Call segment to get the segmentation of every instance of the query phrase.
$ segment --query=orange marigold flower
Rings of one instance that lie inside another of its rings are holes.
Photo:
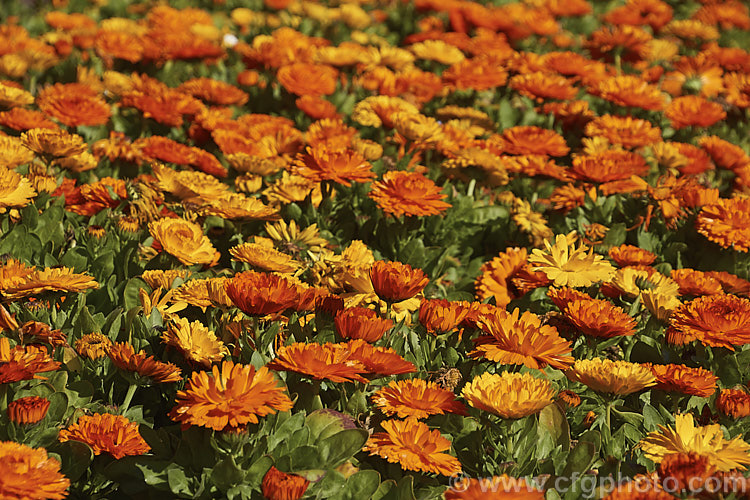
[[[154,240],[154,246],[174,256],[185,265],[199,264],[212,265],[219,261],[220,254],[213,246],[208,238],[204,235],[201,227],[193,222],[178,218],[163,218],[149,223],[149,231]]]
[[[109,120],[111,113],[109,105],[88,87],[82,84],[55,84],[40,91],[37,97],[37,104],[40,110],[64,124],[73,127],[84,125],[92,126],[106,124]]]
[[[193,78],[181,84],[176,90],[203,100],[209,103],[221,106],[228,106],[232,105],[241,106],[247,102],[248,98],[247,93],[232,85],[222,81],[209,78]]]
[[[305,95],[295,100],[295,105],[308,116],[315,120],[326,119],[334,119],[339,118],[339,114],[335,105],[331,102],[317,96]]]
[[[38,422],[44,418],[50,406],[50,401],[45,398],[34,396],[29,396],[14,400],[8,404],[7,410],[8,416],[10,420],[19,424],[33,424]]]
[[[393,327],[393,321],[389,319],[380,318],[374,310],[364,307],[352,307],[341,311],[336,314],[334,321],[337,333],[344,339],[360,339],[370,342],[374,342],[380,339],[384,333]]]
[[[369,195],[383,211],[396,217],[404,215],[409,216],[425,216],[441,214],[452,205],[441,200],[447,197],[435,183],[419,172],[389,171],[383,174],[382,180],[373,182]]]
[[[413,297],[424,289],[429,282],[429,279],[420,268],[413,268],[407,264],[389,261],[376,261],[372,266],[369,273],[375,293],[382,299],[389,302],[399,302]]]
[[[2,479],[0,483],[0,497],[11,499],[39,499],[62,500],[67,496],[70,482],[60,471],[61,464],[58,460],[49,456],[44,448],[35,449],[23,444],[10,441],[0,441],[0,472]]]
[[[661,141],[661,131],[658,127],[654,127],[649,121],[640,119],[633,118],[629,116],[622,117],[611,115],[604,115],[594,119],[585,126],[585,134],[590,137],[604,137],[612,144],[618,144],[629,148],[650,145]]]
[[[506,307],[512,299],[518,298],[518,294],[512,288],[511,279],[525,266],[528,256],[526,248],[507,248],[492,260],[484,264],[480,270],[482,274],[475,280],[476,295],[479,300],[485,300],[491,297],[495,297],[495,304],[499,307]]]
[[[626,25],[637,26],[648,25],[655,31],[657,31],[673,19],[673,8],[668,4],[660,0],[628,0],[624,6],[618,7],[612,10],[605,15],[604,20],[608,23],[614,25]]]
[[[625,395],[633,393],[656,384],[656,379],[649,368],[640,364],[623,361],[615,361],[598,358],[577,360],[573,367],[565,373],[569,380],[579,382],[598,392],[611,393],[619,395]]]
[[[188,381],[185,389],[177,392],[176,405],[168,415],[174,420],[182,423],[184,428],[194,425],[213,429],[217,431],[241,430],[249,423],[259,423],[258,418],[281,411],[288,411],[293,407],[293,403],[278,384],[274,375],[266,366],[261,368],[256,372],[255,366],[238,364],[229,360],[222,363],[221,367],[214,365],[211,372],[194,372]]]
[[[144,53],[144,44],[140,37],[134,34],[122,31],[108,30],[100,30],[94,39],[94,48],[99,56],[106,61],[110,68],[112,65],[112,59],[120,59],[128,61],[131,63],[136,63],[142,60]]]
[[[541,318],[527,310],[521,315],[518,308],[510,314],[501,309],[497,309],[491,314],[483,315],[477,322],[480,329],[487,334],[473,339],[475,350],[470,353],[470,357],[483,357],[501,364],[521,364],[534,369],[542,369],[548,366],[563,370],[571,366],[575,360],[570,354],[572,349],[569,342],[560,337],[555,327],[541,323]]]
[[[704,136],[699,138],[698,143],[703,149],[707,151],[717,166],[731,170],[737,170],[750,164],[750,158],[744,150],[740,147],[716,136]]]
[[[448,87],[459,90],[472,89],[478,91],[486,90],[501,86],[507,82],[508,74],[502,63],[502,59],[488,55],[480,55],[454,64],[441,73],[441,77],[443,81]]]
[[[506,372],[499,374],[485,373],[476,377],[464,387],[462,394],[472,407],[493,413],[507,419],[516,419],[535,414],[548,405],[552,403],[555,392],[549,380],[534,377],[529,373],[511,373]]]
[[[113,343],[109,338],[98,332],[94,332],[83,336],[78,340],[75,341],[74,346],[77,353],[81,356],[94,360],[107,356],[110,349]]]
[[[102,414],[96,413],[90,416],[86,415],[80,417],[76,423],[60,430],[58,438],[61,442],[72,440],[84,442],[91,447],[95,455],[105,452],[118,459],[128,456],[138,456],[149,452],[151,448],[142,437],[139,432],[139,423],[130,421],[122,415]]]
[[[575,155],[572,164],[572,173],[581,180],[600,183],[630,179],[633,176],[643,176],[649,171],[649,167],[644,158],[638,154],[626,151],[609,150],[604,152],[591,155]]]
[[[643,51],[652,39],[652,35],[640,28],[626,25],[621,25],[617,26],[605,26],[600,28],[592,33],[589,40],[586,45],[594,59],[603,59],[613,63],[615,54],[619,52],[623,61],[632,62],[640,60]]]
[[[292,165],[292,173],[298,175],[315,182],[329,180],[349,187],[352,181],[357,182],[364,182],[375,177],[375,173],[371,171],[372,166],[362,155],[352,149],[329,149],[325,143],[319,143],[307,148],[305,153],[299,153]]]
[[[730,273],[719,271],[710,271],[705,274],[718,281],[721,285],[725,293],[728,293],[742,295],[746,295],[750,294],[750,282]]]
[[[662,110],[664,106],[664,96],[658,87],[649,84],[638,76],[628,75],[622,75],[609,78],[602,81],[590,89],[589,92],[615,104],[626,107],[635,107],[650,110]]]
[[[299,292],[296,286],[286,278],[276,275],[251,271],[246,271],[236,275],[226,283],[225,287],[227,295],[235,305],[248,315],[264,316],[270,314],[276,314],[295,307],[299,300]]]
[[[272,466],[265,475],[262,481],[261,487],[264,498],[271,500],[299,500],[305,493],[309,485],[309,481],[303,477],[295,474],[288,474],[283,472]]]
[[[461,472],[461,464],[456,458],[444,452],[450,449],[451,442],[440,434],[439,430],[430,430],[427,425],[414,419],[404,420],[385,420],[381,425],[385,432],[377,432],[371,435],[363,450],[383,458],[392,463],[399,463],[403,469],[449,476]]]
[[[670,318],[670,326],[666,333],[667,340],[671,343],[680,345],[697,340],[706,345],[714,347],[724,347],[734,351],[734,347],[750,343],[750,300],[732,295],[718,294],[702,296],[681,305],[674,310]]]
[[[517,75],[511,78],[510,83],[510,87],[522,94],[541,103],[546,99],[568,100],[573,99],[579,90],[565,77],[538,71],[532,73]]]
[[[695,296],[702,295],[710,295],[723,293],[723,290],[719,282],[704,272],[692,269],[685,268],[683,269],[672,269],[670,276],[679,286],[679,294],[684,296],[689,295]]]
[[[153,356],[149,356],[142,350],[136,353],[133,346],[128,343],[115,343],[109,349],[108,354],[114,365],[125,371],[132,372],[142,377],[147,377],[158,383],[163,383],[178,382],[182,380],[182,376],[179,367],[171,363],[164,363],[156,360]]]
[[[661,484],[668,485],[676,493],[680,491],[685,491],[689,492],[701,489],[708,484],[706,481],[715,474],[716,470],[715,466],[711,464],[709,457],[696,452],[691,451],[689,452],[683,452],[673,453],[665,455],[658,468],[658,473]]]
[[[576,393],[570,390],[563,390],[558,393],[558,400],[562,401],[569,407],[578,407],[581,403],[581,397]]]
[[[419,322],[431,333],[443,333],[453,331],[463,320],[469,312],[470,306],[468,302],[453,302],[442,299],[423,300],[421,302],[419,312]]]
[[[731,248],[736,251],[747,252],[750,248],[750,199],[740,198],[722,199],[714,204],[703,206],[696,220],[697,231],[709,240],[714,242],[724,248]]]
[[[531,154],[555,156],[565,156],[570,150],[562,136],[555,131],[534,126],[516,126],[504,130],[502,136],[502,148],[504,153],[518,155],[527,155]]]
[[[609,256],[614,260],[616,264],[622,267],[635,266],[648,266],[657,260],[657,255],[652,252],[630,245],[624,244],[619,246],[610,248],[608,252]]]
[[[60,362],[53,361],[49,356],[46,349],[36,346],[16,346],[11,349],[8,338],[4,337],[0,337],[0,384],[10,383],[35,378],[46,378],[36,374],[56,370],[61,366]]]
[[[301,96],[309,95],[313,96],[328,95],[333,94],[336,90],[336,84],[338,72],[335,68],[327,65],[313,64],[301,62],[297,62],[280,67],[277,73],[277,79],[282,86],[289,92]]]
[[[732,417],[736,419],[746,417],[750,415],[750,394],[743,390],[735,389],[722,389],[716,401],[716,406],[718,410],[724,414]]]
[[[297,342],[287,346],[283,346],[277,350],[276,358],[267,365],[270,369],[281,371],[293,371],[319,380],[326,379],[336,382],[349,382],[356,381],[366,383],[367,379],[361,375],[367,372],[363,363],[348,349],[344,348],[339,344],[326,343],[322,345],[314,343],[309,344]]]
[[[629,336],[635,333],[637,321],[626,313],[622,308],[614,305],[607,300],[588,298],[586,299],[569,301],[564,307],[562,311],[568,320],[581,332],[590,336],[607,339],[619,336]]]
[[[36,128],[56,129],[58,126],[53,122],[49,120],[45,114],[39,111],[16,107],[8,111],[0,112],[0,124],[9,128],[20,131],[25,131]]]
[[[502,475],[476,479],[465,477],[453,483],[451,487],[444,493],[445,500],[542,500],[546,497],[543,491],[537,489],[533,484],[529,484],[523,479]]]
[[[369,375],[379,377],[412,373],[417,370],[414,364],[405,360],[392,348],[380,347],[375,347],[365,341],[360,339],[352,340],[347,343],[338,344],[340,349],[351,351],[353,358],[362,363]]]
[[[421,379],[408,379],[410,380],[393,381],[373,394],[372,401],[385,415],[390,416],[396,415],[400,418],[412,417],[418,419],[427,418],[431,415],[449,413],[455,413],[461,415],[466,415],[465,405],[455,400],[455,395],[452,391],[442,388],[435,383]]]
[[[702,368],[692,368],[684,365],[672,364],[664,365],[651,365],[650,368],[657,381],[655,388],[666,391],[672,391],[702,397],[708,397],[715,393],[717,377],[711,372]]]
[[[721,105],[697,96],[682,96],[674,99],[667,107],[665,111],[665,115],[671,122],[673,128],[680,129],[689,126],[708,127],[726,118],[726,113]]]

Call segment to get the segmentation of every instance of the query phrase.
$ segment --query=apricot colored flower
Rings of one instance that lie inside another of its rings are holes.
[[[339,116],[336,106],[331,102],[317,96],[305,95],[295,100],[295,105],[308,116],[314,120],[318,120],[327,118],[331,119],[338,118]]]
[[[590,90],[591,93],[620,106],[629,107],[635,107],[650,110],[663,110],[665,103],[664,96],[658,87],[649,84],[638,76],[630,75],[622,75],[608,78],[602,81],[596,86]]]
[[[301,96],[309,95],[316,96],[333,94],[336,90],[336,82],[338,71],[334,68],[330,66],[300,62],[290,64],[280,67],[277,73],[277,79],[282,86],[289,92]]]
[[[280,313],[287,309],[294,308],[299,300],[299,292],[292,282],[280,276],[271,274],[247,271],[238,274],[226,282],[225,288],[227,296],[240,309],[247,314],[261,316]]]
[[[34,158],[34,153],[24,145],[20,139],[9,136],[0,136],[0,167],[12,169],[25,164],[31,163]]]
[[[94,360],[107,356],[111,347],[113,344],[109,338],[98,332],[94,332],[83,336],[79,339],[75,341],[74,346],[76,351],[80,356]]]
[[[50,401],[44,398],[37,396],[28,396],[20,398],[8,403],[7,410],[8,416],[11,421],[20,424],[33,424],[38,422],[44,418],[50,406]]]
[[[502,62],[499,58],[489,55],[481,55],[455,63],[441,73],[441,77],[444,84],[450,88],[459,90],[472,89],[477,91],[481,91],[490,89],[504,85],[507,81],[508,77],[508,72],[503,66]]]
[[[608,280],[615,270],[613,266],[600,256],[595,254],[584,245],[575,248],[575,244],[569,244],[565,235],[560,234],[556,236],[555,243],[545,242],[546,250],[534,249],[529,257],[529,263],[533,266],[533,270],[542,272],[557,286],[584,287],[596,282]]]
[[[695,396],[708,397],[715,393],[718,377],[711,372],[702,368],[692,368],[684,365],[672,364],[665,365],[651,365],[650,368],[657,381],[655,388],[660,390],[678,392]]]
[[[43,89],[37,97],[37,104],[40,110],[64,124],[71,127],[75,127],[84,125],[89,126],[102,125],[107,123],[111,114],[109,105],[88,87],[82,84],[62,84],[58,83]]]
[[[598,358],[577,360],[572,368],[566,371],[566,375],[570,380],[582,383],[597,392],[612,393],[619,395],[625,395],[640,391],[656,384],[656,379],[649,368],[640,364],[623,361],[615,361]]]
[[[98,284],[91,276],[85,273],[74,273],[72,269],[65,267],[53,268],[35,269],[25,277],[25,280],[17,285],[6,288],[1,294],[5,297],[11,299],[15,299],[38,295],[49,292],[66,293],[74,293],[81,292],[85,290],[97,288]]]
[[[485,373],[477,376],[465,386],[462,392],[463,397],[475,408],[493,413],[507,419],[519,419],[537,413],[552,402],[555,392],[549,381],[534,377],[528,373],[521,374],[505,372],[501,374]]]
[[[658,467],[658,475],[662,484],[668,484],[672,487],[676,487],[674,491],[698,492],[696,491],[711,483],[707,483],[710,477],[716,473],[716,469],[711,465],[709,457],[693,452],[686,453],[674,453],[666,455]]]
[[[430,430],[427,425],[415,419],[411,418],[404,420],[385,420],[381,425],[385,432],[377,432],[372,434],[362,450],[373,455],[377,455],[392,463],[398,463],[403,469],[448,476],[461,472],[461,464],[456,458],[444,452],[450,449],[451,442],[440,434],[439,430]]]
[[[674,129],[680,129],[689,126],[708,127],[722,120],[726,117],[726,113],[721,105],[697,96],[685,96],[675,98],[667,107],[665,111],[665,115],[670,121]]]
[[[256,243],[244,243],[229,249],[234,261],[235,260],[251,264],[254,268],[266,271],[285,273],[293,273],[300,267],[301,263],[290,256],[276,250],[271,246],[267,246]]]
[[[177,90],[216,105],[223,106],[228,106],[232,105],[241,106],[247,102],[249,96],[244,91],[228,83],[219,80],[208,78],[193,78],[182,83]]]
[[[375,347],[361,339],[357,339],[344,343],[338,344],[338,348],[352,353],[352,357],[362,364],[369,375],[379,377],[404,374],[416,372],[416,368],[414,364],[403,359],[394,349],[385,347]]]
[[[742,198],[733,198],[727,199],[723,198],[714,204],[703,206],[696,220],[697,231],[708,239],[724,248],[731,248],[737,251],[746,252],[750,249],[750,199]]]
[[[389,319],[380,318],[374,310],[363,307],[353,307],[342,310],[335,315],[334,321],[337,333],[344,339],[360,339],[370,342],[374,342],[380,339],[386,331],[390,330],[393,326],[393,321]]]
[[[564,77],[559,75],[550,74],[546,72],[535,72],[531,73],[517,75],[511,78],[509,86],[521,94],[541,102],[547,99],[567,100],[575,98],[578,90],[571,81]]]
[[[506,307],[512,299],[519,298],[512,286],[511,280],[525,265],[528,257],[526,248],[507,248],[506,250],[490,261],[485,263],[480,270],[482,274],[475,280],[476,295],[479,300],[485,300],[493,296],[498,307]]]
[[[572,300],[565,305],[562,311],[568,321],[579,331],[590,336],[607,339],[619,336],[629,336],[634,334],[638,322],[626,313],[623,309],[606,300],[590,298],[580,300]]]
[[[420,302],[419,317],[419,321],[426,329],[429,333],[444,333],[453,331],[463,320],[469,312],[470,306],[468,302],[455,302],[442,299],[423,300]]]
[[[608,252],[610,257],[618,265],[622,267],[631,266],[647,266],[655,262],[657,255],[647,250],[631,245],[625,244],[610,248]]]
[[[540,317],[526,310],[522,315],[519,309],[514,309],[513,313],[508,313],[501,309],[497,309],[491,314],[483,315],[478,321],[479,328],[489,335],[482,335],[474,339],[475,349],[469,355],[473,357],[483,357],[500,364],[521,364],[534,369],[542,369],[548,366],[564,370],[571,366],[575,360],[570,354],[572,349],[569,342],[560,337],[555,327],[548,325],[542,325]]]
[[[534,155],[565,156],[570,150],[562,136],[555,131],[534,126],[514,126],[503,131],[501,144],[504,153],[518,155]]]
[[[11,207],[22,207],[28,205],[37,194],[29,180],[9,168],[0,166],[0,210],[4,210]]]
[[[139,423],[130,421],[122,415],[103,414],[95,413],[94,415],[82,415],[76,423],[60,430],[58,438],[61,442],[73,440],[82,442],[90,446],[95,455],[105,452],[118,459],[128,456],[138,456],[149,452],[151,448],[142,437],[139,432]]]
[[[617,144],[629,148],[650,145],[661,141],[661,131],[658,127],[654,127],[649,121],[635,118],[628,116],[623,117],[611,115],[604,115],[593,119],[585,126],[585,134],[590,137],[603,137],[607,139],[610,144]]]
[[[277,381],[273,373],[266,366],[257,370],[251,365],[234,364],[230,359],[218,365],[214,365],[211,372],[194,372],[183,390],[177,392],[176,405],[171,411],[169,415],[174,421],[181,422],[184,428],[194,425],[221,431],[240,430],[250,423],[258,423],[260,417],[291,409],[293,404]]]
[[[56,157],[67,157],[82,153],[88,148],[81,136],[69,133],[61,129],[55,129],[35,128],[21,134],[21,139],[26,147],[38,154],[48,155]]]
[[[376,391],[371,398],[373,403],[387,416],[392,416],[396,415],[400,418],[410,418],[423,419],[435,414],[454,413],[461,415],[467,415],[464,405],[456,400],[453,392],[440,387],[437,383],[418,379],[407,379],[409,380],[391,381],[387,386]]]
[[[742,148],[717,136],[703,136],[698,139],[698,143],[711,157],[718,167],[734,170],[740,169],[750,163],[750,158]]]
[[[429,279],[420,268],[413,268],[407,264],[389,261],[376,261],[372,266],[369,273],[375,293],[382,299],[389,302],[399,302],[413,297],[424,289],[429,282]]]
[[[132,345],[128,343],[115,343],[109,348],[108,355],[115,366],[125,371],[132,372],[141,377],[148,378],[158,383],[163,383],[178,382],[182,380],[181,371],[177,366],[171,363],[164,363],[156,360],[153,356],[149,356],[142,350],[136,353]]]
[[[307,148],[305,153],[300,153],[292,165],[292,173],[298,175],[315,182],[329,180],[349,187],[352,181],[357,182],[365,182],[375,177],[375,173],[371,171],[371,166],[362,155],[351,149],[329,149],[325,143],[319,143],[314,146]]]
[[[229,353],[222,341],[217,338],[214,332],[210,330],[199,321],[190,322],[184,318],[176,317],[163,334],[162,341],[166,344],[177,348],[189,362],[208,368],[211,364],[221,360]]]
[[[149,223],[149,231],[154,239],[154,244],[168,253],[174,256],[185,265],[200,264],[211,265],[217,262],[221,254],[215,249],[208,238],[204,235],[201,227],[193,222],[178,218],[163,218]]]
[[[629,151],[609,150],[589,155],[574,155],[571,170],[574,176],[581,180],[599,183],[628,180],[633,176],[642,176],[649,172],[649,166],[641,155]]]
[[[652,432],[638,443],[638,448],[643,450],[645,456],[659,465],[668,455],[680,453],[689,453],[693,452],[699,455],[708,457],[709,463],[722,473],[733,469],[746,470],[745,465],[750,464],[750,445],[738,437],[728,440],[724,439],[724,434],[719,424],[713,424],[705,426],[696,426],[692,414],[680,414],[675,416],[675,427],[665,426],[659,426],[659,431]]]
[[[670,276],[679,286],[679,294],[683,296],[690,295],[694,296],[703,295],[711,295],[723,293],[723,289],[720,282],[704,272],[692,269],[684,268],[682,269],[672,269]]]
[[[301,476],[294,474],[288,474],[281,471],[272,466],[264,476],[261,485],[262,495],[269,500],[299,500],[305,493],[310,483],[308,480]]]
[[[441,201],[447,197],[435,183],[419,172],[389,171],[383,174],[382,180],[373,182],[368,196],[375,201],[379,208],[385,212],[396,217],[405,216],[427,216],[440,214],[452,206],[448,203]]]
[[[350,382],[355,381],[367,383],[367,379],[362,376],[367,370],[360,360],[353,356],[352,352],[337,344],[327,343],[322,345],[314,343],[296,343],[279,348],[273,361],[267,365],[271,369],[279,371],[293,371],[319,380],[326,379],[336,382]]]
[[[544,492],[538,489],[532,484],[528,484],[525,479],[503,475],[483,478],[470,478],[466,477],[454,483],[444,494],[445,500],[541,500],[545,499]]]
[[[722,389],[716,401],[716,408],[722,413],[736,419],[744,418],[750,415],[750,394],[743,390],[737,389]]]
[[[60,471],[61,463],[56,459],[49,456],[44,448],[32,448],[26,445],[10,441],[0,441],[0,469],[2,476],[0,483],[0,497],[11,499],[39,499],[62,500],[67,496],[70,482]]]
[[[667,340],[671,343],[681,345],[697,340],[703,344],[714,347],[724,347],[733,351],[735,346],[740,346],[750,343],[750,300],[732,295],[718,294],[702,296],[681,305],[674,310],[670,318],[670,326],[667,331]]]

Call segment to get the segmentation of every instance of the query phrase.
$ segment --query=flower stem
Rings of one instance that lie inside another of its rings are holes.
[[[125,398],[120,408],[123,413],[128,409],[134,394],[137,388],[137,384],[131,383],[128,388]]]

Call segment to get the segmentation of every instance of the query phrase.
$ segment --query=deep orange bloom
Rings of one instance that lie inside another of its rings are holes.
[[[719,282],[704,272],[692,269],[685,268],[683,269],[672,269],[670,276],[679,286],[679,294],[684,296],[689,295],[695,296],[702,295],[710,295],[723,293],[723,288]]]
[[[529,484],[523,479],[504,475],[482,478],[463,478],[459,481],[452,483],[452,487],[444,493],[445,500],[543,500],[545,496],[543,491],[537,489],[533,484]]]
[[[709,98],[718,95],[724,88],[722,77],[723,71],[715,57],[704,53],[700,53],[695,57],[685,56],[673,63],[674,70],[666,73],[661,84],[662,89],[674,96],[679,96],[698,87],[701,96]]]
[[[299,153],[292,165],[292,172],[315,182],[327,180],[342,184],[349,187],[352,181],[357,182],[365,182],[375,177],[375,173],[371,171],[372,165],[359,153],[350,149],[329,149],[325,143],[319,143],[307,148],[305,153]]]
[[[144,52],[144,44],[140,37],[133,34],[120,31],[108,30],[100,30],[96,35],[94,42],[94,47],[98,55],[107,62],[111,68],[112,59],[122,59],[132,63],[136,63],[142,60]]]
[[[283,277],[277,275],[247,271],[236,275],[226,283],[226,293],[233,303],[248,315],[263,316],[269,314],[276,314],[295,307],[299,300],[299,292],[296,286]]]
[[[725,293],[728,293],[742,295],[746,295],[750,294],[750,282],[730,273],[719,271],[708,271],[706,274],[720,283]]]
[[[736,251],[747,252],[750,248],[750,199],[740,198],[727,199],[723,198],[714,204],[704,206],[696,219],[696,228],[699,233],[724,248],[731,248]]]
[[[105,451],[117,459],[127,456],[136,456],[146,454],[151,448],[141,436],[138,429],[139,424],[119,415],[96,413],[92,416],[87,415],[81,416],[76,423],[60,430],[58,438],[61,442],[72,440],[84,442],[92,448],[94,454],[98,455]]]
[[[621,308],[614,305],[606,300],[590,298],[581,300],[574,300],[567,303],[562,311],[566,317],[578,330],[587,335],[602,338],[610,338],[618,336],[629,336],[634,334],[637,323],[635,319],[631,317]]]
[[[708,397],[715,393],[717,377],[711,372],[702,368],[692,368],[684,365],[672,364],[664,365],[651,365],[650,367],[657,381],[656,389],[678,392],[691,395],[703,397]]]
[[[293,371],[319,380],[326,379],[336,382],[348,382],[357,381],[366,383],[368,381],[361,375],[368,372],[362,363],[350,350],[343,348],[341,344],[326,343],[322,345],[314,343],[297,343],[282,347],[277,350],[275,359],[266,366],[271,369],[279,371]]]
[[[441,299],[423,300],[421,302],[419,312],[419,322],[431,333],[442,333],[449,332],[455,329],[463,320],[469,312],[470,306],[468,302],[454,302]]]
[[[662,110],[665,104],[663,95],[659,88],[649,84],[638,76],[630,75],[622,75],[609,78],[602,81],[597,85],[589,90],[589,92],[611,102],[624,107],[635,107],[650,110]]]
[[[480,270],[482,274],[475,280],[476,295],[479,300],[485,300],[493,296],[498,307],[506,307],[512,299],[518,298],[519,294],[513,290],[511,280],[526,264],[528,256],[526,248],[515,248],[509,248],[490,261],[485,263]]]
[[[392,416],[396,415],[400,418],[406,418],[411,417],[419,419],[427,418],[431,415],[449,413],[455,413],[461,415],[466,415],[466,408],[461,402],[456,401],[454,392],[440,387],[437,383],[418,379],[408,379],[410,380],[391,381],[388,385],[375,392],[371,398],[373,403],[387,416]]]
[[[628,0],[624,6],[618,7],[612,10],[605,15],[604,20],[608,23],[614,25],[626,25],[637,26],[648,25],[655,31],[657,31],[668,23],[673,18],[673,10],[671,6],[663,1],[659,0]]]
[[[31,424],[39,422],[46,415],[50,405],[50,401],[44,398],[36,396],[29,396],[14,400],[8,404],[7,410],[9,419],[14,422],[21,424]]]
[[[39,111],[19,107],[15,107],[7,111],[0,112],[0,125],[20,131],[25,131],[36,128],[41,128],[54,129],[59,127],[55,123],[48,119],[46,115]]]
[[[633,118],[629,116],[622,117],[611,115],[604,115],[594,119],[586,125],[585,130],[586,135],[590,137],[600,136],[605,138],[612,144],[618,144],[628,148],[650,145],[661,141],[661,131],[658,127],[654,127],[649,121],[640,119]]]
[[[128,343],[115,343],[109,349],[108,354],[114,365],[123,370],[135,373],[142,377],[147,377],[158,383],[163,383],[178,382],[182,380],[181,371],[177,366],[171,363],[165,363],[158,361],[152,356],[147,356],[143,349],[136,354],[132,345]]]
[[[613,62],[615,54],[619,52],[623,61],[633,62],[641,59],[641,55],[647,44],[653,38],[648,32],[640,28],[626,25],[620,25],[611,27],[605,26],[592,33],[589,40],[586,45],[594,59],[604,59],[608,62]]]
[[[111,114],[110,106],[88,87],[82,84],[56,84],[42,90],[37,97],[37,104],[40,110],[68,126],[74,127],[82,125],[102,125],[107,123]]]
[[[333,94],[336,90],[336,80],[339,72],[331,66],[297,62],[283,66],[277,71],[277,78],[280,84],[289,92],[301,96],[309,95],[313,96],[328,95]]]
[[[56,459],[48,456],[47,451],[43,448],[35,449],[23,444],[10,441],[0,441],[0,472],[2,479],[0,483],[0,497],[8,499],[40,499],[61,500],[66,497],[70,482],[60,471],[60,462]]]
[[[169,414],[172,419],[183,424],[183,429],[193,425],[221,431],[241,430],[249,423],[258,423],[258,418],[281,411],[288,411],[293,407],[293,403],[278,384],[274,374],[265,366],[256,371],[255,366],[238,364],[229,360],[212,367],[211,373],[205,371],[193,373],[184,390],[177,392],[176,405]]]
[[[460,62],[454,64],[445,70],[441,75],[443,82],[449,87],[460,90],[471,89],[478,91],[486,90],[501,86],[507,82],[508,76],[506,69],[502,65],[503,61],[499,58],[488,55],[481,55],[470,59],[468,58]]]
[[[247,93],[232,85],[222,81],[209,78],[194,78],[183,83],[176,89],[185,93],[209,103],[221,106],[228,106],[232,105],[241,106],[247,102],[248,98]]]
[[[521,314],[519,309],[515,309],[512,314],[498,308],[492,314],[486,314],[479,318],[478,325],[486,334],[473,339],[475,350],[470,353],[470,357],[483,357],[501,364],[521,364],[534,369],[542,369],[548,366],[563,370],[568,368],[575,362],[571,354],[571,343],[561,338],[555,326],[542,325],[540,317],[528,311]]]
[[[414,364],[405,360],[392,348],[380,347],[375,347],[361,339],[349,341],[348,343],[339,344],[339,348],[346,350],[351,352],[353,358],[360,362],[365,368],[368,374],[376,376],[389,376],[415,372],[416,368]]]
[[[339,114],[335,105],[331,102],[317,96],[306,95],[295,100],[295,105],[309,117],[315,120],[326,119],[334,119],[339,118]]]
[[[407,264],[389,261],[376,261],[372,266],[370,272],[370,276],[375,293],[382,299],[389,302],[399,302],[413,297],[424,289],[429,282],[429,279],[420,268],[413,268]]]
[[[654,263],[658,256],[652,252],[630,245],[624,244],[619,246],[610,248],[608,252],[609,256],[621,267],[634,266],[648,266]]]
[[[593,155],[574,155],[571,172],[581,180],[601,183],[629,179],[632,175],[641,176],[648,172],[649,167],[644,158],[638,154],[626,151],[611,150]]]
[[[704,485],[711,484],[706,482],[715,474],[716,468],[710,462],[710,458],[692,451],[687,453],[672,453],[665,455],[658,467],[658,473],[659,479],[663,484],[668,485],[678,491],[691,491],[703,488]],[[726,484],[737,484],[728,482]]]
[[[502,136],[502,144],[503,152],[516,155],[527,155],[531,154],[555,156],[565,156],[570,150],[562,136],[555,131],[534,126],[516,126],[504,130]]]
[[[510,87],[522,94],[541,103],[546,99],[568,100],[574,98],[578,91],[571,81],[562,76],[541,72],[535,72],[527,74],[517,75],[510,79]]]
[[[410,216],[425,216],[441,214],[452,205],[441,200],[447,197],[435,183],[420,173],[400,171],[389,171],[383,174],[382,180],[373,182],[369,195],[385,213],[398,217],[403,215]]]
[[[704,136],[698,139],[698,144],[705,150],[706,150],[718,167],[724,168],[735,171],[746,166],[750,163],[750,158],[741,147],[727,141],[716,136]]]
[[[309,481],[303,477],[298,475],[285,473],[272,466],[265,475],[262,481],[261,487],[264,498],[271,500],[299,500],[305,493],[309,485]]]
[[[56,370],[61,366],[61,363],[52,360],[47,353],[47,349],[32,345],[26,346],[17,346],[11,349],[8,338],[4,337],[0,337],[0,384],[10,383],[35,378],[45,378],[36,374]]]
[[[671,122],[673,128],[680,129],[689,126],[708,127],[726,118],[726,113],[721,105],[697,96],[682,96],[674,99],[667,107],[665,111],[665,115]]]
[[[723,389],[720,393],[716,401],[716,407],[721,412],[736,419],[746,417],[750,415],[750,394],[743,390],[735,389]]]
[[[353,307],[341,311],[336,314],[334,321],[336,329],[339,335],[345,339],[360,339],[370,342],[374,342],[380,339],[386,331],[393,327],[393,321],[389,319],[380,318],[374,310],[363,307]]]
[[[667,331],[667,340],[671,343],[680,345],[697,340],[706,345],[714,347],[724,347],[733,351],[735,346],[740,346],[750,343],[750,300],[732,295],[719,294],[702,296],[681,305],[674,310],[670,318],[670,326]]]
[[[461,471],[461,464],[456,458],[444,452],[450,449],[451,443],[441,435],[439,430],[430,430],[428,426],[415,419],[401,420],[388,420],[381,423],[385,432],[377,432],[371,435],[363,450],[368,452],[372,455],[378,455],[390,462],[400,464],[403,469],[450,476]]]

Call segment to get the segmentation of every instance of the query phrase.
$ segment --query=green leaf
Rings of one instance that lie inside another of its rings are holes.
[[[188,480],[183,470],[178,468],[171,468],[167,470],[167,479],[170,490],[177,495],[183,494],[186,495],[190,495],[191,491]]]
[[[366,442],[369,436],[368,432],[363,429],[347,429],[325,439],[318,443],[318,448],[328,468],[333,468],[339,465],[360,451]]]
[[[73,482],[77,480],[86,472],[93,460],[93,452],[89,446],[79,441],[66,441],[51,449],[58,453],[61,458],[61,472],[69,479]]]
[[[233,457],[229,456],[219,462],[213,469],[210,476],[212,482],[222,491],[226,491],[233,486],[242,482],[245,476],[245,474],[237,465]]]
[[[538,442],[537,446],[538,450],[538,458],[548,456],[551,451],[560,446],[565,450],[570,449],[570,429],[564,411],[556,404],[552,404],[545,407],[539,414],[539,424],[537,428],[538,436]]]
[[[571,451],[568,456],[567,463],[562,474],[563,477],[571,477],[574,472],[580,474],[590,469],[596,458],[601,445],[601,434],[597,431],[588,431],[581,435],[577,444]]]

